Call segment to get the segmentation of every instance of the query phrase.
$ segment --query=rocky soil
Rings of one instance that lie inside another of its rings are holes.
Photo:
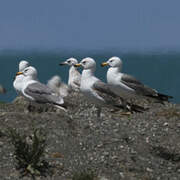
[[[121,111],[112,113],[109,109],[104,108],[100,119],[96,115],[96,110],[94,106],[86,101],[82,95],[76,93],[67,98],[69,105],[68,112],[57,110],[48,106],[36,105],[35,110],[29,112],[28,108],[28,102],[21,98],[16,99],[14,102],[7,104],[0,104],[0,179],[5,180],[9,179],[20,180],[20,172],[16,169],[13,155],[14,149],[13,145],[9,142],[9,138],[6,134],[7,128],[15,128],[19,133],[24,132],[31,135],[33,128],[41,128],[45,130],[47,134],[47,143],[45,155],[46,160],[53,168],[53,173],[46,176],[37,176],[35,179],[71,180],[77,172],[88,172],[92,171],[99,180],[118,180],[122,179],[127,180],[180,180],[180,105],[169,103],[164,105],[157,103],[152,103],[148,104],[150,109],[143,113],[137,113],[125,115]],[[28,175],[21,178],[25,180],[33,179]]]

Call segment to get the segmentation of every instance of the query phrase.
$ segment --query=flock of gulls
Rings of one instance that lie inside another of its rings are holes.
[[[151,98],[156,100],[161,103],[168,100],[173,97],[157,92],[156,90],[149,87],[145,85],[132,76],[121,72],[122,66],[122,60],[118,57],[111,57],[108,61],[101,63],[101,67],[109,66],[107,73],[107,83],[104,82],[97,78],[94,74],[96,70],[96,64],[95,60],[89,57],[85,57],[87,58],[82,59],[80,63],[74,58],[70,58],[65,61],[60,63],[61,66],[66,65],[70,66],[69,71],[68,84],[63,83],[60,77],[56,75],[51,78],[46,84],[41,83],[38,79],[38,74],[36,68],[32,66],[26,61],[20,61],[19,66],[19,72],[17,72],[14,80],[13,85],[18,94],[28,99],[28,100],[43,104],[47,103],[57,107],[67,112],[68,108],[64,99],[67,96],[72,92],[80,92],[92,103],[97,107],[97,116],[99,117],[101,114],[101,107],[107,107],[116,110],[123,109],[127,112],[142,112],[147,109],[136,104],[131,101],[132,98]],[[78,67],[83,67],[82,74],[78,71]]]

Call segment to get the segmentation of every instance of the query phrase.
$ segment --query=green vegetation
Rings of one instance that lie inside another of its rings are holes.
[[[21,175],[24,176],[29,174],[33,177],[35,178],[35,176],[40,175],[45,176],[49,171],[50,165],[44,160],[44,156],[46,144],[46,136],[45,132],[41,129],[34,129],[32,135],[28,136],[23,133],[24,134],[21,134],[14,129],[9,129],[8,131],[8,135],[10,138],[11,145],[12,143],[14,147],[14,150],[13,154],[15,159],[16,169],[20,170]]]
[[[6,102],[2,101],[0,101],[0,104],[6,104]]]

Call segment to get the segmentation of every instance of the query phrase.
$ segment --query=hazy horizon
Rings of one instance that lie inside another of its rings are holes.
[[[30,48],[26,49],[26,48],[23,49],[19,48],[15,49],[10,48],[6,48],[4,49],[0,49],[0,54],[19,54],[42,53],[54,53],[58,54],[61,53],[68,54],[68,53],[76,55],[77,54],[82,54],[86,53],[95,54],[116,54],[122,53],[123,54],[161,54],[177,53],[178,54],[180,53],[180,49],[178,48],[174,49],[176,48],[171,49],[169,48],[165,49],[167,48],[145,49],[125,49],[112,48],[102,49],[75,49],[55,48]]]

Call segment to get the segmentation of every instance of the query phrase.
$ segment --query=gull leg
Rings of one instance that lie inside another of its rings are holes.
[[[123,115],[128,115],[132,114],[132,111],[131,106],[127,101],[122,98],[120,98],[122,103],[123,108],[127,111],[125,112],[120,113]]]
[[[27,108],[29,112],[33,113],[34,112],[38,112],[38,107],[39,107],[36,102],[30,101],[29,100],[29,104]]]
[[[127,101],[122,98],[120,98],[122,103],[123,108],[126,110],[131,111],[131,107],[128,105]]]
[[[28,112],[32,112],[33,111],[33,107],[31,102],[30,100],[27,108]]]
[[[97,107],[97,117],[100,118],[101,114],[101,108],[99,107]]]

